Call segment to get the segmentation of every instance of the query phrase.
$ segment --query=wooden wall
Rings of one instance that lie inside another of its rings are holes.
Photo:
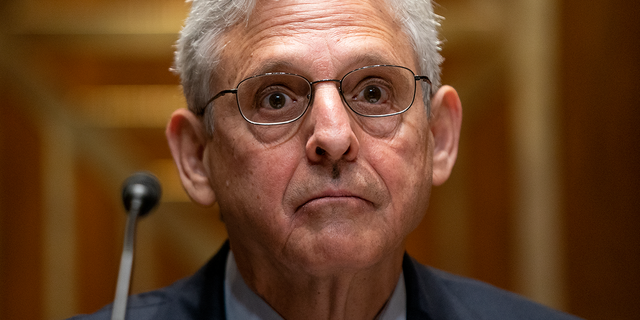
[[[561,74],[563,139],[564,209],[566,216],[568,308],[590,319],[639,319],[640,305],[637,301],[640,293],[640,127],[637,123],[640,119],[640,20],[640,2],[616,0],[604,1],[587,1],[565,0],[563,11],[562,34],[563,48]]]

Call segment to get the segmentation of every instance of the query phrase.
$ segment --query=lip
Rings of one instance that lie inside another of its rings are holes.
[[[307,199],[300,205],[296,209],[296,211],[307,205],[316,201],[327,200],[333,200],[331,199],[340,200],[355,199],[359,200],[364,201],[371,204],[372,202],[368,200],[362,196],[347,190],[326,190],[319,193],[314,194]]]

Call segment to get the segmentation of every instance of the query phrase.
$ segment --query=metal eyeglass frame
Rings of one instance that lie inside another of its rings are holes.
[[[301,118],[306,112],[313,101],[314,92],[312,85],[323,82],[336,82],[339,84],[337,88],[344,104],[348,106],[351,111],[360,116],[373,118],[393,116],[404,113],[412,106],[415,101],[416,84],[414,87],[413,97],[410,104],[403,110],[388,114],[376,115],[369,115],[363,114],[353,109],[345,100],[342,90],[342,82],[346,77],[355,72],[365,69],[377,67],[395,67],[407,70],[413,75],[415,81],[424,81],[429,84],[428,101],[427,112],[430,113],[430,98],[432,90],[432,81],[426,76],[416,75],[412,70],[404,66],[392,65],[372,65],[355,69],[347,73],[340,79],[325,79],[314,81],[310,81],[306,78],[300,75],[292,73],[280,72],[268,73],[252,76],[242,80],[237,84],[235,89],[229,89],[220,91],[209,100],[197,115],[202,117],[206,110],[214,100],[227,94],[231,93],[236,95],[236,104],[241,115],[246,121],[252,124],[257,125],[269,126],[286,124],[294,122]],[[308,102],[301,114],[294,118],[286,121],[267,123],[256,122],[249,119],[243,114],[237,94],[239,86],[244,82],[251,79],[266,75],[291,75],[299,77],[305,80],[309,85],[310,89],[310,93],[308,98]]]

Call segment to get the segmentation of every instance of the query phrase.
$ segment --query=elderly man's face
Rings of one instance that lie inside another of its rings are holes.
[[[422,97],[422,90],[418,87],[414,104],[406,113],[388,118],[364,118],[355,114],[343,104],[335,82],[323,82],[314,85],[314,99],[306,114],[294,123],[268,127],[249,124],[240,115],[233,95],[227,95],[215,101],[213,135],[204,152],[210,180],[231,240],[232,248],[239,255],[269,257],[286,267],[294,267],[320,273],[333,268],[360,268],[373,265],[391,252],[402,250],[405,237],[419,223],[427,207],[431,183],[431,148],[433,141]],[[258,4],[247,25],[243,22],[227,36],[213,92],[234,87],[244,78],[269,72],[288,72],[301,75],[312,81],[323,79],[340,79],[349,71],[369,65],[390,64],[408,67],[417,73],[416,59],[408,40],[381,3],[364,1],[299,1],[281,0]]]

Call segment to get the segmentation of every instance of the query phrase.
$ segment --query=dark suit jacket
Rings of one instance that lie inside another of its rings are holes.
[[[419,264],[405,253],[403,267],[407,297],[407,319],[429,319],[433,320],[452,319],[484,319],[488,320],[509,319],[578,319],[572,316],[553,310],[527,300],[519,296],[478,281],[456,276]],[[205,320],[225,320],[224,286],[225,270],[229,246],[228,241],[211,260],[193,276],[179,281],[168,287],[154,291],[130,297],[127,308],[127,319],[136,320],[152,319],[157,320],[192,319]],[[108,320],[111,315],[111,306],[107,306],[94,314],[74,317],[75,320]]]

